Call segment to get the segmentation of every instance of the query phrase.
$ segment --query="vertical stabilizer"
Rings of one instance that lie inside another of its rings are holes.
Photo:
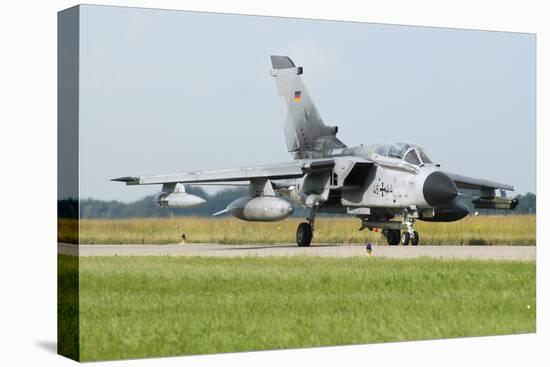
[[[280,106],[283,120],[284,132],[288,150],[296,158],[304,158],[322,156],[322,153],[332,149],[346,147],[343,143],[336,138],[337,127],[325,126],[302,80],[301,75],[303,71],[302,67],[296,67],[293,61],[288,56],[271,56],[272,68],[272,75],[276,81],[277,91],[280,101]]]

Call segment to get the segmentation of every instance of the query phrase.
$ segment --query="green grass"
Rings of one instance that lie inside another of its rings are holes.
[[[150,257],[86,257],[80,259],[80,356],[83,361],[305,347],[535,332],[535,263],[507,261],[449,261],[425,259],[403,260],[372,258],[224,258]],[[70,271],[70,257],[61,256],[59,265],[62,272]]]
[[[58,353],[75,360],[79,360],[79,289],[79,258],[70,256],[58,256],[58,275],[57,282],[58,286],[57,299],[57,335],[58,333],[57,347]]]
[[[247,222],[232,218],[173,217],[167,218],[120,219],[116,220],[94,219],[83,219],[80,224],[80,243],[87,244],[103,243],[116,244],[130,243],[135,244],[144,243],[155,244],[180,242],[182,233],[186,235],[187,242],[204,242],[233,244],[248,243],[294,243],[296,227],[304,219],[290,218],[276,223],[267,223]],[[420,234],[420,240],[422,245],[500,245],[534,245],[536,240],[536,217],[532,215],[515,215],[513,216],[470,216],[458,222],[446,223],[437,223],[417,222],[416,228]],[[340,244],[373,242],[386,243],[379,232],[359,231],[360,221],[355,218],[317,218],[313,243],[325,243]],[[76,233],[72,228],[70,220],[59,220],[59,239],[63,242],[76,242]]]

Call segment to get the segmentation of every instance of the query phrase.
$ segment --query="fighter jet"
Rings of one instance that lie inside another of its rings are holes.
[[[474,208],[514,210],[519,200],[506,198],[506,191],[513,191],[513,186],[486,180],[468,177],[444,171],[429,156],[421,146],[405,142],[348,147],[337,138],[338,127],[326,125],[319,114],[302,80],[303,69],[286,56],[271,56],[272,69],[271,76],[275,79],[287,148],[293,160],[283,163],[229,169],[194,171],[165,175],[120,177],[112,180],[132,185],[163,185],[156,202],[163,207],[191,207],[205,202],[202,198],[186,193],[184,184],[203,184],[248,185],[248,195],[234,201],[218,214],[227,213],[246,221],[280,221],[291,215],[293,211],[292,202],[307,208],[306,221],[297,225],[296,240],[298,246],[309,246],[312,240],[316,213],[328,213],[350,215],[362,220],[360,229],[380,230],[389,245],[418,245],[420,236],[414,227],[416,221],[446,222],[457,221],[468,215],[468,209],[461,201],[458,189],[471,189],[480,191],[473,201]]]

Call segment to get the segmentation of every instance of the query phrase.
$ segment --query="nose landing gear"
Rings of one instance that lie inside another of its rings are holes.
[[[419,241],[419,236],[417,231],[413,228],[415,221],[418,216],[417,212],[404,212],[404,218],[403,222],[407,229],[403,233],[401,237],[401,241],[402,245],[407,246],[410,242],[413,246],[417,246]]]
[[[404,231],[401,236],[401,241],[402,245],[407,246],[409,243],[414,246],[417,246],[419,241],[419,236],[417,231],[413,231],[412,234],[406,231]]]
[[[410,243],[414,246],[418,246],[418,232],[414,230],[414,223],[416,222],[416,218],[418,218],[418,212],[415,210],[411,211],[405,211],[403,214],[403,223],[408,229],[402,233],[404,234],[401,236],[401,245],[406,246]]]

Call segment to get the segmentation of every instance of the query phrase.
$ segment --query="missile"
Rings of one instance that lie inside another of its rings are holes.
[[[517,207],[519,203],[518,199],[511,199],[503,197],[475,197],[472,201],[476,209],[496,209],[513,210]]]

